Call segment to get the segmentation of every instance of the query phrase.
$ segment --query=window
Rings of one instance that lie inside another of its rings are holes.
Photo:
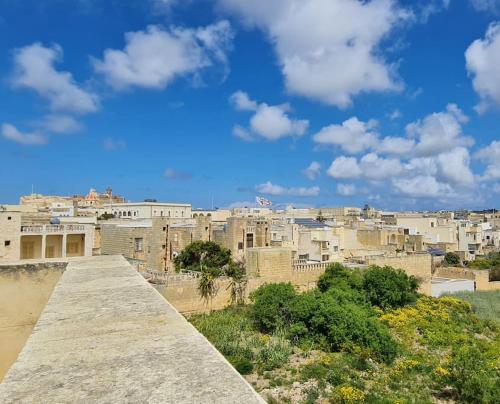
[[[166,246],[164,243],[162,246],[162,249],[165,249],[166,247]]]
[[[254,240],[254,235],[252,233],[248,233],[246,236],[246,242],[247,248],[253,248]]]
[[[243,248],[243,242],[239,242],[238,245],[238,250],[242,250]]]
[[[143,238],[135,238],[134,241],[134,248],[136,252],[140,252],[143,251]]]
[[[163,231],[166,231],[166,227],[163,227]]]
[[[10,246],[11,242],[10,240],[5,240],[4,244],[6,247]]]
[[[13,217],[9,216],[8,215],[7,220],[11,220],[12,218]]]

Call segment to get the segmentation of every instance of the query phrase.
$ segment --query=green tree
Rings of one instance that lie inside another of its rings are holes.
[[[204,268],[211,268],[221,270],[223,267],[231,262],[231,251],[214,242],[208,241],[195,241],[188,245],[173,261],[177,271],[182,269],[194,271],[201,271],[202,264]]]
[[[244,262],[232,262],[228,264],[224,267],[224,273],[229,279],[229,283],[228,288],[230,291],[230,301],[231,305],[243,305],[245,302],[245,294],[247,285],[247,281],[246,270]]]
[[[387,266],[382,267],[376,266],[371,266],[363,275],[363,286],[367,299],[373,306],[377,306],[384,309],[398,308],[416,301],[417,297],[418,282],[416,278],[412,276],[408,276],[404,271]]]

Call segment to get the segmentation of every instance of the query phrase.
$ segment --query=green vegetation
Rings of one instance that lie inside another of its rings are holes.
[[[196,241],[187,246],[174,260],[174,263],[177,271],[183,269],[202,273],[199,279],[198,289],[201,297],[207,302],[212,299],[217,295],[218,291],[217,279],[223,276],[227,277],[231,280],[229,285],[230,293],[230,303],[233,305],[240,305],[244,303],[244,299],[247,282],[246,271],[244,263],[233,261],[230,250],[225,248],[214,242]]]
[[[500,336],[497,322],[477,318],[474,310],[481,313],[478,302],[469,303],[454,297],[433,298],[416,294],[416,280],[388,267],[373,267],[366,271],[352,271],[338,264],[329,267],[318,283],[318,288],[301,294],[297,293],[289,283],[264,285],[251,294],[251,304],[191,317],[191,321],[229,360],[269,402],[396,403],[427,403],[441,401],[471,403],[494,403],[500,396]],[[494,309],[496,296],[488,298]],[[488,313],[483,318],[493,318],[496,314]]]
[[[468,262],[467,265],[469,268],[478,269],[489,269],[490,271],[489,278],[490,276],[490,281],[500,281],[500,252],[493,252],[483,257],[478,257],[473,261]]]
[[[452,296],[470,303],[474,311],[479,318],[487,320],[495,320],[500,322],[500,289],[495,291],[487,291],[465,292],[459,292],[452,295]]]
[[[231,263],[231,251],[221,246],[217,243],[209,241],[195,241],[188,245],[180,254],[175,257],[174,262],[177,272],[181,269],[195,271],[201,271],[205,268],[209,268],[212,270],[220,270],[225,265]]]
[[[445,254],[444,261],[443,261],[446,266],[460,266],[462,263],[460,258],[459,255],[453,252],[449,252]]]

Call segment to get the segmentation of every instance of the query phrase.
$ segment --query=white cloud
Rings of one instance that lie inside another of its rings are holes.
[[[405,155],[410,154],[413,149],[415,145],[414,140],[400,137],[389,137],[384,138],[376,148],[377,151],[383,153],[399,155]]]
[[[238,125],[233,128],[233,135],[243,140],[248,141],[254,140],[258,136],[270,141],[277,140],[284,137],[292,136],[302,136],[307,130],[309,126],[309,121],[290,118],[287,112],[291,109],[288,104],[276,105],[269,105],[265,103],[258,104],[249,97],[247,93],[239,91],[230,96],[230,102],[235,109],[245,111],[255,111],[254,115],[250,118],[250,129],[246,129]]]
[[[346,197],[355,195],[356,193],[356,188],[354,184],[338,184],[337,187],[337,194],[341,195]]]
[[[250,99],[247,93],[240,90],[234,93],[230,97],[230,102],[234,107],[235,109],[243,111],[253,111],[257,110],[258,105],[256,101]]]
[[[440,178],[447,182],[457,185],[464,186],[469,186],[473,184],[474,180],[474,176],[470,169],[470,158],[468,150],[462,147],[458,147],[437,156],[437,160],[439,167],[439,172]]]
[[[320,192],[320,188],[317,186],[306,188],[308,187],[296,187],[288,188],[278,185],[273,184],[269,181],[265,183],[255,186],[255,190],[260,193],[269,195],[278,196],[286,196],[309,197],[318,196]]]
[[[324,127],[312,137],[316,143],[326,145],[334,145],[338,146],[347,153],[354,154],[359,153],[375,146],[378,142],[378,138],[376,133],[371,131],[374,126],[374,122],[370,121],[366,123],[360,120],[356,117],[351,117],[340,125],[334,124]]]
[[[490,12],[495,14],[500,12],[500,0],[470,0],[471,3],[476,10]]]
[[[480,113],[484,112],[492,105],[500,106],[500,76],[499,72],[500,60],[500,23],[497,22],[490,25],[487,31],[484,39],[477,39],[469,46],[465,53],[466,62],[466,66],[469,73],[473,78],[473,87],[480,97],[480,102],[475,109]]]
[[[396,120],[402,117],[402,114],[399,109],[395,109],[389,114],[388,115],[389,119],[392,120]]]
[[[290,92],[319,100],[325,103],[343,108],[352,104],[352,97],[364,92],[397,90],[401,87],[395,77],[394,66],[385,61],[381,55],[379,47],[381,43],[396,26],[409,18],[410,13],[398,7],[394,0],[380,0],[363,2],[355,0],[218,0],[218,4],[227,12],[239,16],[248,26],[256,26],[266,33],[275,47],[287,88]]]
[[[126,148],[126,143],[125,141],[109,137],[104,140],[103,144],[103,148],[108,151],[114,151],[121,150]]]
[[[381,180],[392,177],[397,176],[402,172],[403,168],[399,160],[394,158],[383,158],[379,157],[376,153],[369,153],[362,157],[359,164],[360,169],[363,176],[368,179]]]
[[[64,134],[77,132],[82,129],[82,125],[78,122],[72,117],[68,115],[54,114],[50,114],[43,119],[40,123],[40,127],[45,131],[51,133]]]
[[[106,49],[102,60],[93,59],[94,69],[103,75],[108,83],[116,89],[123,89],[135,86],[139,87],[163,89],[178,77],[195,74],[201,70],[218,63],[227,68],[227,60],[226,53],[231,46],[233,35],[229,22],[222,21],[205,27],[196,29],[172,28],[167,31],[159,26],[151,25],[144,31],[130,32],[125,34],[126,44],[124,50]]]
[[[462,129],[462,125],[469,120],[455,104],[449,104],[444,112],[433,113],[421,120],[407,125],[406,130],[409,137],[416,139],[417,143],[414,149],[414,154],[418,156],[432,156],[446,151],[453,147],[462,146],[469,146],[474,143],[472,139],[463,135]]]
[[[242,140],[247,142],[251,142],[255,140],[255,139],[249,131],[243,127],[239,125],[235,125],[233,128],[233,135],[238,138]]]
[[[310,180],[314,180],[320,175],[320,171],[321,167],[320,163],[314,161],[310,163],[310,164],[307,168],[303,170],[303,174]]]
[[[393,180],[393,184],[396,189],[403,194],[411,197],[420,198],[436,198],[447,194],[452,191],[449,185],[438,182],[433,176],[417,176],[412,178],[401,178]]]
[[[327,171],[328,175],[334,178],[339,179],[357,178],[363,174],[357,162],[357,158],[341,156],[335,159]]]
[[[14,50],[14,71],[12,82],[15,87],[32,89],[41,96],[49,101],[51,109],[55,111],[62,111],[82,114],[96,111],[98,108],[96,95],[90,92],[85,90],[75,82],[71,73],[63,71],[59,71],[54,68],[55,63],[62,60],[63,53],[61,47],[57,45],[50,47],[45,47],[39,43],[34,44]]]
[[[303,120],[290,119],[281,106],[270,106],[264,103],[265,104],[260,104],[254,116],[250,120],[250,126],[255,133],[268,140],[276,140],[283,137],[292,136],[303,136],[309,125],[309,121]]]
[[[3,137],[7,139],[21,144],[28,145],[42,145],[47,143],[46,138],[41,134],[36,132],[32,133],[23,133],[19,131],[16,127],[5,122],[2,126],[2,133]]]
[[[496,179],[500,179],[500,141],[492,141],[490,145],[481,149],[474,156],[487,164],[483,177],[483,178],[487,180]]]

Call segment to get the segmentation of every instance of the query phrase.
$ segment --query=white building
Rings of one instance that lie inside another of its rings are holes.
[[[107,214],[113,214],[115,217],[125,219],[151,219],[156,217],[179,218],[192,218],[192,209],[191,204],[161,203],[155,202],[138,202],[136,203],[130,203],[108,204],[103,206],[102,213]]]

